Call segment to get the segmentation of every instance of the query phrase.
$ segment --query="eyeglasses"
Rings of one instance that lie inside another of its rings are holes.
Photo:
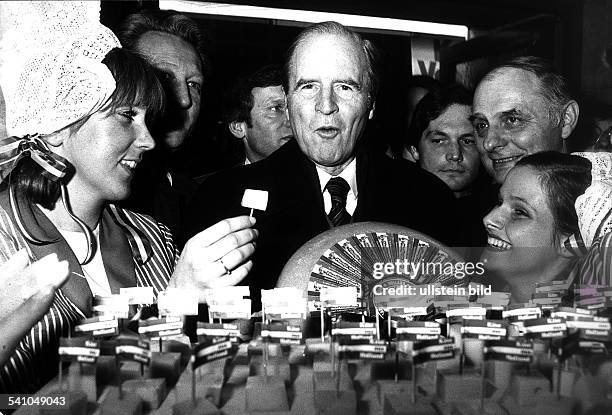
[[[593,147],[594,151],[599,151],[612,152],[612,126],[610,126],[601,133],[595,141]]]

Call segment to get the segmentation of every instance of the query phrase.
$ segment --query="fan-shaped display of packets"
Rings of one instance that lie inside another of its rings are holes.
[[[334,244],[319,258],[312,270],[308,287],[309,299],[309,308],[314,311],[318,293],[323,286],[355,286],[359,288],[361,302],[367,302],[368,307],[372,308],[372,287],[381,280],[373,276],[375,263],[396,263],[396,261],[427,264],[441,264],[446,263],[455,264],[456,262],[443,247],[431,244],[416,237],[393,233],[370,232],[353,235]],[[415,284],[439,283],[445,285],[455,284],[460,285],[468,284],[466,280],[458,280],[452,275],[441,273],[427,273],[426,267],[422,266],[415,275],[404,276],[405,280]],[[392,277],[398,278],[397,274]]]

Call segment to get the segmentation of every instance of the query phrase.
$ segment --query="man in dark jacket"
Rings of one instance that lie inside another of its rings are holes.
[[[253,294],[257,295],[259,289],[274,287],[283,267],[292,254],[310,239],[334,226],[361,221],[376,221],[405,225],[449,244],[454,243],[454,197],[441,180],[404,160],[391,160],[383,155],[368,153],[361,143],[367,120],[373,116],[378,81],[373,44],[337,23],[327,22],[311,26],[301,33],[289,51],[286,69],[288,113],[295,139],[290,141],[266,159],[256,163],[222,172],[209,178],[199,189],[189,210],[187,237],[220,218],[250,212],[240,205],[245,189],[267,190],[269,198],[266,211],[255,211],[259,233],[252,271],[244,282],[252,287]]]

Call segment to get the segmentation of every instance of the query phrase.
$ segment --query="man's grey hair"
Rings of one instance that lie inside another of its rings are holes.
[[[490,80],[501,70],[505,68],[514,68],[524,70],[534,74],[540,82],[540,93],[547,102],[549,107],[548,110],[551,121],[558,126],[562,122],[565,106],[573,99],[566,78],[553,68],[552,63],[542,58],[533,56],[520,56],[512,59],[496,67],[487,73],[483,79]]]
[[[379,53],[373,43],[368,40],[361,37],[361,35],[334,21],[328,21],[326,22],[318,23],[308,27],[299,34],[288,50],[285,66],[285,79],[284,86],[286,91],[289,91],[288,79],[292,66],[294,55],[296,50],[301,43],[311,36],[320,34],[342,36],[349,38],[353,41],[360,47],[366,67],[365,85],[369,98],[369,106],[373,105],[377,95],[380,83],[379,64]]]
[[[137,43],[140,37],[147,32],[152,31],[156,31],[170,34],[178,37],[192,46],[198,54],[201,61],[203,73],[206,73],[209,69],[208,65],[209,61],[205,49],[205,39],[196,22],[190,18],[178,12],[171,10],[166,11],[156,10],[148,10],[129,15],[122,23],[118,33],[118,37],[122,45],[129,50],[133,52],[137,52]]]

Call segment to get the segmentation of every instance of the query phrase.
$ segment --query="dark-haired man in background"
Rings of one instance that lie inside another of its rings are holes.
[[[440,88],[425,95],[416,106],[409,130],[409,151],[419,166],[440,178],[453,192],[457,201],[457,211],[462,222],[457,225],[464,228],[465,242],[467,246],[483,246],[486,242],[486,234],[481,221],[490,209],[482,202],[481,197],[489,179],[485,174],[481,174],[481,164],[472,125],[470,119],[472,112],[472,94],[461,85],[455,84]]]
[[[252,163],[266,158],[289,140],[292,136],[291,128],[287,117],[285,93],[282,86],[283,82],[282,68],[271,65],[262,68],[252,74],[238,80],[230,90],[226,98],[225,120],[232,135],[242,141],[245,154],[244,164]]]

